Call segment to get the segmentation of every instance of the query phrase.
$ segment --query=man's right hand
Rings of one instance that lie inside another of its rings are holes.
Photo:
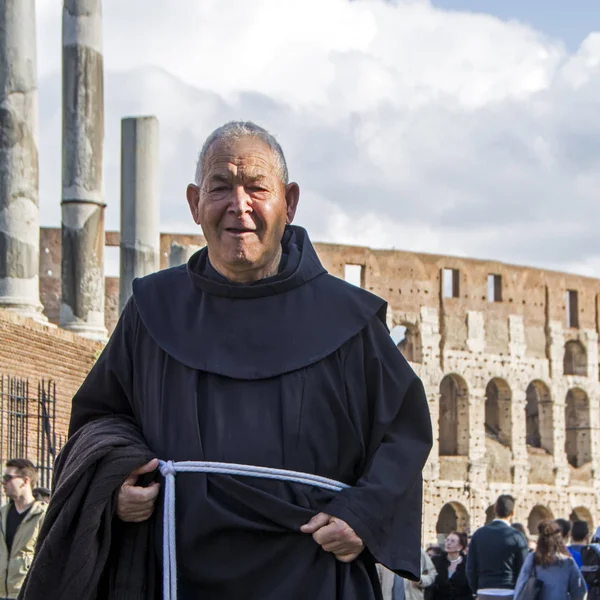
[[[122,521],[129,522],[142,522],[148,519],[152,515],[160,487],[159,482],[154,482],[147,487],[136,486],[138,476],[155,471],[158,467],[158,458],[153,460],[133,471],[127,478],[119,490],[117,508],[117,515]]]

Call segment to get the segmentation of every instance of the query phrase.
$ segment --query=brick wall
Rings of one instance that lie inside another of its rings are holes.
[[[43,325],[2,310],[0,314],[0,374],[29,379],[30,385],[30,398],[37,398],[37,385],[39,380],[53,380],[56,384],[56,434],[66,436],[70,412],[71,399],[92,367],[99,352],[103,348],[103,344],[83,338],[50,325]],[[36,439],[36,432],[30,432],[30,441]],[[32,455],[28,457],[33,459],[35,450],[31,448]]]

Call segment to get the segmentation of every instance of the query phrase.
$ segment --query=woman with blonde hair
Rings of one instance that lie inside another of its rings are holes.
[[[530,579],[536,579],[542,584],[536,599],[541,600],[583,600],[588,589],[574,560],[566,547],[560,526],[552,521],[542,521],[538,526],[539,535],[536,550],[528,555],[526,559],[518,579],[514,596],[515,600],[529,600],[530,596],[528,590],[532,583],[528,583]]]

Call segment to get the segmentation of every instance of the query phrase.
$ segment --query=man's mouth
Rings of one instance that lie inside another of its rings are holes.
[[[236,227],[232,227],[230,228],[226,228],[226,231],[234,235],[240,235],[248,233],[254,233],[255,231],[256,230],[246,228]]]

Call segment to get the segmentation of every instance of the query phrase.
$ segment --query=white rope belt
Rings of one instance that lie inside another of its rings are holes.
[[[176,462],[168,461],[159,461],[160,470],[165,479],[163,525],[163,600],[177,600],[177,569],[175,523],[175,475],[179,472],[212,473],[254,477],[299,483],[337,492],[350,486],[324,477],[293,471],[265,467],[219,462],[191,461]]]

